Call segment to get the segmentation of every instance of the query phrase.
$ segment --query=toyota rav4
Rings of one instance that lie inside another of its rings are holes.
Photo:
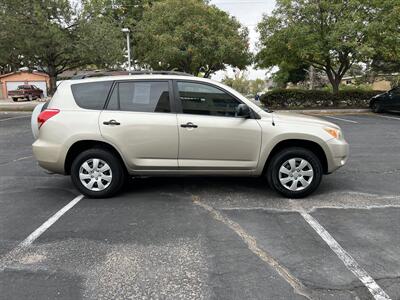
[[[40,166],[54,173],[71,175],[72,182],[81,193],[91,198],[110,197],[119,191],[127,177],[171,175],[182,176],[194,175],[209,176],[263,176],[272,188],[286,197],[295,198],[303,197],[313,192],[319,186],[323,174],[329,174],[345,164],[349,153],[349,148],[338,126],[318,118],[288,113],[270,112],[264,110],[234,90],[220,83],[201,78],[167,74],[148,74],[110,77],[102,77],[65,81],[60,85],[50,102],[37,106],[32,116],[32,126],[36,140],[33,145],[33,152]]]

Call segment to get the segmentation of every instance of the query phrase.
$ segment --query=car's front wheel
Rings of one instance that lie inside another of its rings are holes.
[[[71,177],[72,181],[76,187],[81,193],[90,198],[106,198],[115,195],[121,188],[125,180],[125,174],[123,166],[117,157],[107,150],[99,148],[94,148],[82,152],[74,160],[71,167]]]
[[[292,147],[290,148],[284,149],[274,155],[269,164],[267,172],[267,178],[270,185],[273,188],[278,192],[288,198],[299,198],[307,196],[316,190],[321,181],[323,172],[322,165],[318,157],[311,151],[304,148]]]
[[[375,113],[379,113],[383,112],[382,106],[381,102],[377,101],[374,101],[371,106],[372,111]]]

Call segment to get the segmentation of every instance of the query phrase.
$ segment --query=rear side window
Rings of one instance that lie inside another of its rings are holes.
[[[110,110],[132,111],[139,112],[161,112],[168,113],[172,110],[170,108],[169,85],[167,81],[133,81],[129,82],[120,82],[116,84],[113,90],[107,109]]]
[[[108,94],[113,83],[112,81],[105,81],[103,82],[96,82],[75,84],[71,85],[72,92],[75,100],[78,106],[85,109],[102,110],[104,107]]]

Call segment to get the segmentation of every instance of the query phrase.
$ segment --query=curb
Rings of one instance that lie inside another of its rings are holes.
[[[36,106],[43,102],[38,102],[34,101],[36,102],[27,102],[13,103],[9,102],[3,103],[0,102],[0,111],[3,112],[32,112]]]
[[[313,115],[325,115],[330,114],[328,115],[337,114],[362,114],[371,113],[371,109],[323,109],[319,110],[317,109],[313,109],[311,110],[276,110],[274,111],[278,112],[299,113]]]
[[[273,110],[279,112],[298,113],[315,115],[336,114],[356,114],[371,113],[370,109],[320,109],[322,110],[314,109],[309,110]],[[29,103],[0,103],[0,112],[32,112],[36,106],[42,102],[31,102]]]

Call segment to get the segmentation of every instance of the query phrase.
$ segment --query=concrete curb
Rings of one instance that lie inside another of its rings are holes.
[[[368,109],[320,109],[322,110],[316,109],[309,110],[273,110],[279,112],[285,112],[298,113],[315,115],[338,114],[353,114],[368,113],[371,111]],[[0,101],[0,111],[7,112],[31,112],[40,102],[35,101],[33,102],[23,102],[11,103],[13,102],[1,103]]]
[[[18,102],[14,103],[10,102],[2,103],[0,101],[0,111],[5,112],[19,112],[17,111],[24,112],[29,112],[33,111],[36,106],[41,102],[33,101],[35,102]]]
[[[342,114],[360,114],[371,113],[371,109],[320,109],[322,110],[316,109],[313,109],[309,110],[274,110],[277,112],[285,112],[298,113],[314,115],[323,115]]]

